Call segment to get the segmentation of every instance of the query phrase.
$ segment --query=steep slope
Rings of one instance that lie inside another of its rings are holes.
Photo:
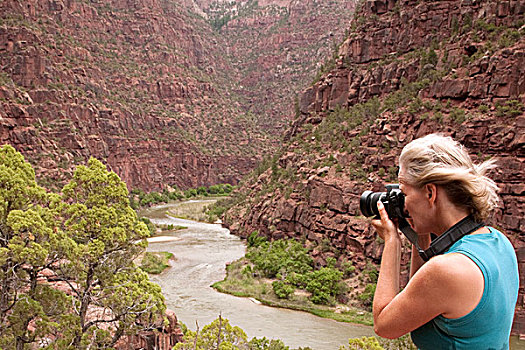
[[[1,81],[0,142],[11,143],[35,165],[39,177],[52,182],[59,181],[71,172],[71,167],[91,156],[105,160],[131,187],[158,188],[164,183],[186,187],[236,181],[255,164],[259,152],[268,148],[267,136],[263,130],[257,129],[231,96],[230,80],[224,73],[231,70],[219,53],[225,44],[214,33],[204,19],[190,11],[194,4],[165,0],[116,0],[103,2],[34,0],[23,2],[8,0],[0,4]]]
[[[226,55],[232,65],[232,76],[236,82],[234,89],[241,98],[238,102],[252,114],[261,128],[275,135],[282,135],[294,113],[294,101],[302,88],[312,82],[321,67],[323,59],[335,52],[353,15],[356,0],[319,1],[315,0],[243,0],[234,2],[228,1],[201,2],[209,20],[226,42]]]
[[[282,128],[293,114],[293,99],[300,87],[312,79],[317,69],[314,64],[341,40],[346,21],[350,18],[354,1],[243,1],[239,2],[199,0],[113,0],[104,2],[79,0],[30,0],[25,2],[7,0],[0,3],[0,123],[0,142],[12,144],[30,160],[42,182],[51,187],[70,175],[73,166],[93,156],[103,160],[132,187],[140,187],[145,190],[158,189],[165,183],[185,188],[224,182],[235,183],[267,153],[276,148],[281,140]]]
[[[525,1],[362,1],[351,26],[349,36],[341,46],[333,69],[323,75],[317,83],[303,91],[299,104],[300,114],[287,133],[287,142],[275,156],[266,160],[246,182],[237,197],[237,204],[226,213],[225,222],[233,232],[244,237],[255,231],[273,238],[291,237],[304,239],[318,265],[324,265],[327,257],[336,257],[339,263],[350,261],[362,271],[368,263],[379,263],[382,246],[359,211],[359,196],[365,190],[383,191],[385,183],[397,182],[397,157],[404,145],[415,138],[436,131],[451,135],[470,149],[475,160],[482,160],[488,157],[497,157],[499,166],[492,175],[500,187],[502,202],[491,222],[505,231],[515,247],[521,264],[525,261],[525,240],[523,234],[525,226],[525,165],[525,19]],[[524,333],[523,291],[522,285],[513,333]],[[408,263],[409,246],[403,251],[403,262]],[[404,269],[405,283],[408,270]]]

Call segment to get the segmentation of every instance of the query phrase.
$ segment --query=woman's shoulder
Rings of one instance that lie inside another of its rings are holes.
[[[447,285],[453,282],[458,282],[464,286],[466,280],[472,279],[473,274],[483,278],[481,271],[475,262],[465,255],[460,253],[450,253],[436,256],[432,258],[420,269],[423,274],[436,280],[440,283],[444,283]]]
[[[471,259],[464,255],[459,253],[452,253],[437,256],[429,260],[422,271],[426,274],[420,277],[430,280],[434,280],[433,284],[437,291],[435,292],[448,296],[444,303],[443,316],[449,318],[455,318],[463,316],[474,309],[481,299],[484,289],[484,279],[483,274],[478,266]]]

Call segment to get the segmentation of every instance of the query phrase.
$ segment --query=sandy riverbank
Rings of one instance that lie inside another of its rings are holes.
[[[166,242],[177,241],[181,239],[179,237],[167,236],[154,236],[156,237],[147,238],[148,243],[153,243]]]

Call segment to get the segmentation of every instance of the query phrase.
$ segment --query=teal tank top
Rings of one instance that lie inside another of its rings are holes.
[[[452,253],[460,253],[465,255],[475,262],[482,272],[484,277],[484,289],[482,297],[478,305],[469,313],[461,318],[449,319],[440,315],[412,332],[411,336],[414,343],[422,350],[459,350],[463,349],[480,350],[509,350],[509,340],[519,288],[519,278],[516,254],[509,240],[501,232],[488,226],[490,233],[483,234],[467,235],[454,244],[445,254]]]

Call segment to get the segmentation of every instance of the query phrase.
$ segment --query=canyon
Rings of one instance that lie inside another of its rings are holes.
[[[184,189],[221,183],[236,184],[265,154],[273,152],[279,143],[281,134],[292,116],[294,96],[314,74],[317,62],[332,50],[332,42],[342,40],[346,22],[351,18],[354,1],[333,1],[328,4],[316,1],[267,1],[260,4],[251,0],[238,3],[243,10],[233,16],[230,2],[147,0],[114,0],[106,2],[74,0],[32,0],[25,2],[11,0],[0,3],[0,142],[11,144],[25,156],[35,168],[41,183],[49,187],[59,187],[71,174],[76,165],[84,163],[92,156],[103,161],[125,181],[130,189],[160,190],[167,185]],[[210,18],[233,18],[219,28]]]
[[[327,258],[353,263],[359,273],[379,262],[383,246],[359,211],[359,197],[364,190],[383,191],[385,183],[397,182],[397,156],[406,142],[435,131],[450,135],[467,146],[476,162],[497,157],[498,167],[490,173],[500,188],[501,204],[489,222],[506,233],[516,250],[521,272],[525,268],[525,1],[459,0],[428,1],[396,0],[336,1],[222,1],[112,0],[107,2],[75,0],[7,0],[0,3],[0,142],[13,144],[35,168],[40,183],[52,189],[70,177],[75,166],[93,156],[102,160],[132,188],[158,190],[169,184],[183,189],[220,183],[239,184],[234,206],[224,215],[224,224],[235,234],[245,238],[255,231],[272,239],[293,238],[305,241],[318,267],[326,265]],[[520,290],[512,334],[525,335],[525,275],[520,272]],[[409,245],[403,248],[403,280],[406,284]]]

